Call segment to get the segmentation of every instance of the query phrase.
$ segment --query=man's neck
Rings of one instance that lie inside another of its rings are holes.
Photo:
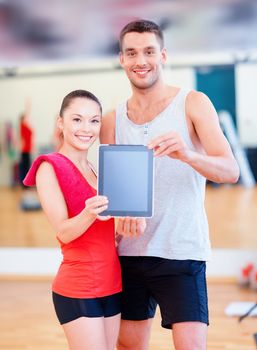
[[[143,109],[163,99],[169,94],[170,94],[170,87],[162,82],[146,89],[139,89],[135,87],[132,87],[133,94],[129,100],[130,103],[134,106],[138,106],[138,107]]]
[[[127,105],[127,114],[129,119],[133,122],[137,124],[144,124],[151,121],[163,111],[175,96],[178,92],[179,88],[170,86],[163,84],[157,87],[157,86],[153,89],[147,89],[137,90],[133,89],[133,93],[132,97],[128,100]]]

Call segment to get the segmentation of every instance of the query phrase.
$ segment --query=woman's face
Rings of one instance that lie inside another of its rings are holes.
[[[95,101],[85,98],[77,97],[72,100],[67,108],[63,111],[63,116],[58,118],[58,125],[61,130],[63,134],[63,142],[72,147],[78,150],[88,150],[89,148],[99,136],[101,124],[101,112],[100,107]]]

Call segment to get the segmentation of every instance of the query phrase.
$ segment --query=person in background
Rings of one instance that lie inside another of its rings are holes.
[[[31,109],[31,104],[29,100],[27,100],[25,105],[25,109],[24,113],[20,116],[19,131],[20,152],[19,173],[20,182],[23,188],[26,188],[23,184],[23,180],[29,169],[30,169],[32,157],[34,132],[31,123],[30,119]]]
[[[122,270],[123,291],[122,298],[122,318],[117,349],[122,350],[148,350],[151,326],[157,304],[159,305],[162,319],[162,327],[172,330],[174,346],[176,350],[206,350],[207,327],[209,323],[206,281],[206,262],[210,257],[210,246],[207,220],[204,205],[206,179],[219,183],[236,183],[239,176],[239,169],[228,143],[220,127],[217,114],[211,102],[204,93],[165,84],[163,76],[163,66],[168,58],[164,45],[163,34],[159,26],[153,22],[145,20],[136,20],[126,25],[122,30],[120,36],[120,62],[131,84],[132,96],[118,106],[116,110],[107,114],[103,119],[100,139],[103,144],[143,144],[154,150],[155,158],[155,215],[147,221],[145,233],[133,240],[120,239],[118,248]],[[125,231],[130,229],[130,220],[126,218],[123,222]]]
[[[107,197],[97,195],[97,180],[96,173],[92,165],[87,159],[88,150],[98,138],[101,126],[102,114],[102,108],[98,99],[91,92],[84,90],[75,90],[64,97],[60,110],[60,115],[58,119],[58,126],[62,134],[62,144],[57,152],[39,156],[33,163],[24,181],[25,186],[36,186],[42,207],[47,217],[55,230],[63,255],[63,259],[52,285],[53,301],[58,319],[66,335],[70,350],[92,349],[97,350],[114,350],[117,339],[120,322],[120,293],[122,288],[121,281],[120,265],[115,246],[115,231],[114,218],[105,218],[97,216],[109,206]],[[137,232],[144,230],[138,224]],[[117,225],[119,234],[123,233]]]

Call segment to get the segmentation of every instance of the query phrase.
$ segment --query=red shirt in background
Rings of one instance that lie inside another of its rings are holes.
[[[21,152],[26,153],[30,153],[32,150],[32,142],[33,132],[31,128],[30,128],[28,124],[22,121],[20,125],[21,144]]]

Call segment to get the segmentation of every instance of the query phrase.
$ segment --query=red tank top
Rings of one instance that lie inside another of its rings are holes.
[[[20,130],[21,138],[22,142],[21,151],[25,153],[30,153],[32,149],[32,140],[33,134],[32,130],[26,123],[22,122],[20,126]]]
[[[120,266],[116,249],[114,231],[115,233],[114,219],[103,221],[96,219],[94,223],[78,238],[66,244],[61,242],[60,243],[63,256],[63,260],[60,266],[52,286],[53,291],[64,296],[78,298],[89,298],[100,297],[114,294],[121,291],[121,275]],[[96,190],[90,186],[77,167],[68,158],[61,154],[56,153],[39,156],[33,163],[23,182],[28,186],[35,186],[35,181],[36,173],[40,164],[45,161],[49,162],[53,167],[66,203],[69,217],[73,217],[79,214],[85,206],[85,200],[96,195]]]

